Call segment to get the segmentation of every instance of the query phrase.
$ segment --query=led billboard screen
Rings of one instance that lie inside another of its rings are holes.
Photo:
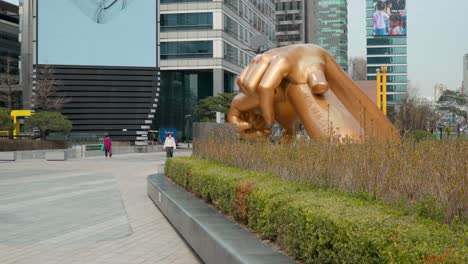
[[[156,67],[157,37],[157,10],[156,1],[152,0],[38,0],[37,20],[38,36],[37,58],[39,64],[72,65],[115,66],[127,66]]]
[[[373,27],[373,36],[401,36],[407,34],[407,21],[406,0],[374,0]]]

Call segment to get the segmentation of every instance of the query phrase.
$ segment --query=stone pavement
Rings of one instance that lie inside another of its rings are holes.
[[[0,263],[128,263],[200,263],[200,261],[148,197],[146,191],[146,176],[163,171],[165,153],[159,153],[115,155],[112,159],[107,160],[103,157],[97,157],[65,161],[48,162],[41,160],[9,162],[0,162]],[[175,155],[190,155],[188,150],[177,150]]]

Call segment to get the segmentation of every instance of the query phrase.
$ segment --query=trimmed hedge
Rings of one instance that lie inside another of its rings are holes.
[[[418,262],[435,263],[439,262],[452,263],[465,263],[468,243],[467,238],[468,230],[466,225],[449,226],[429,220],[406,215],[401,211],[378,202],[362,199],[348,195],[319,189],[307,184],[282,181],[273,175],[230,167],[215,162],[193,158],[173,158],[166,161],[165,174],[175,182],[213,205],[222,212],[230,215],[247,225],[264,239],[275,241],[288,254],[305,263],[413,263]]]

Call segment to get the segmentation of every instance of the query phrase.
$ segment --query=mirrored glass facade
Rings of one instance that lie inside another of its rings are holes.
[[[192,115],[198,100],[208,97],[213,95],[213,72],[208,70],[204,71],[165,71],[161,76],[161,87],[165,87],[160,92],[158,111],[156,115],[158,128],[176,128],[180,131],[185,130],[185,115]]]

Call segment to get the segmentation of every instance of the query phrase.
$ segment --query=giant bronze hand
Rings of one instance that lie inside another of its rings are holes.
[[[361,139],[366,136],[384,140],[398,141],[399,138],[395,128],[375,105],[347,75],[324,49],[312,44],[303,44],[273,49],[254,58],[251,64],[244,69],[238,80],[238,84],[243,94],[238,95],[234,100],[228,115],[229,121],[236,124],[240,131],[247,131],[251,134],[266,134],[269,128],[275,120],[288,130],[297,119],[301,121],[311,138],[323,138],[329,136],[331,132],[343,136],[348,136]],[[246,112],[255,114],[256,118],[246,118]]]

